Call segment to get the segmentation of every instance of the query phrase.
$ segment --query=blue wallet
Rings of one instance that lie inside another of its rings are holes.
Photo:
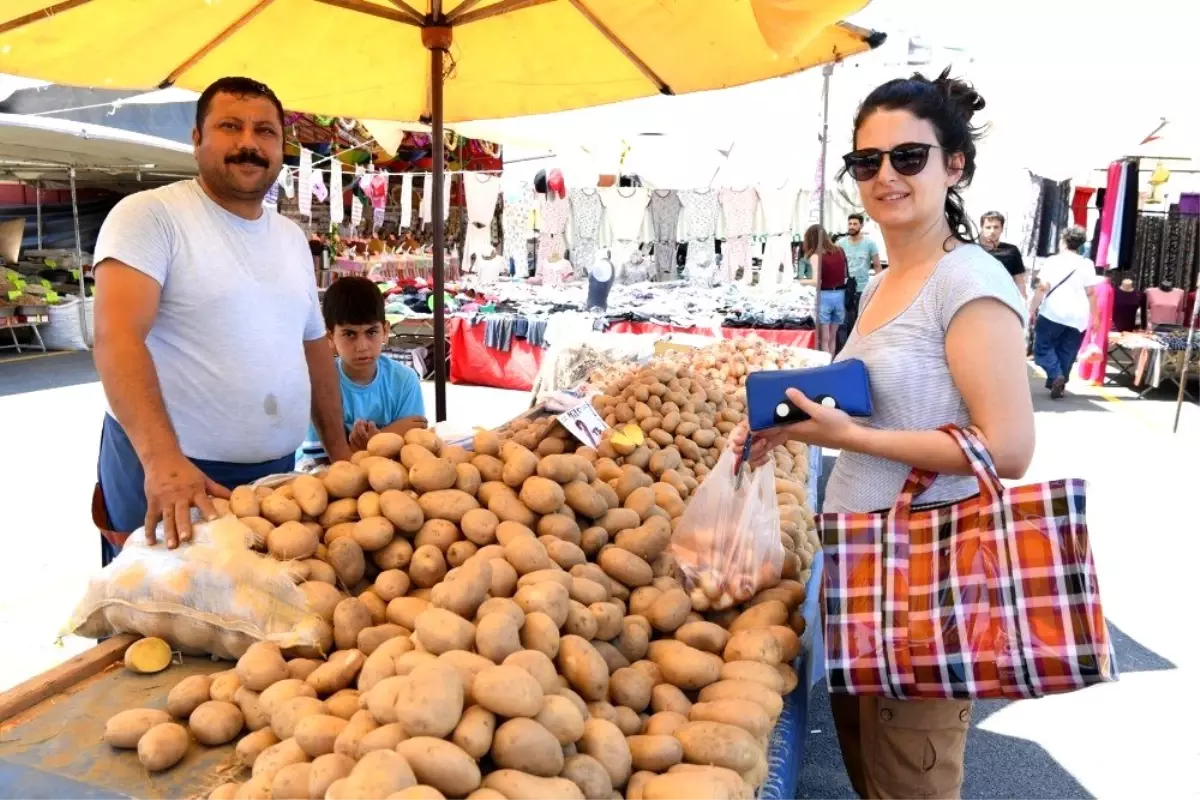
[[[799,370],[761,371],[747,375],[746,386],[749,426],[753,432],[806,420],[808,416],[788,400],[785,393],[787,389],[797,389],[810,399],[827,406],[839,408],[852,417],[869,417],[873,413],[868,375],[865,363],[857,359],[849,359],[826,366]]]

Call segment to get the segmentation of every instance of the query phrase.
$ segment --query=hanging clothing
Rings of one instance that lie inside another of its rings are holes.
[[[489,174],[463,174],[468,223],[461,263],[463,272],[474,271],[471,261],[472,255],[479,259],[492,250],[491,225],[500,189],[500,177]]]
[[[1119,255],[1122,237],[1125,230],[1125,216],[1124,211],[1127,189],[1127,174],[1122,164],[1117,187],[1117,199],[1115,204],[1112,230],[1109,242],[1106,264],[1107,268],[1116,268],[1119,264]]]
[[[421,198],[419,206],[419,215],[421,224],[425,225],[432,222],[432,194],[431,190],[432,184],[432,175],[425,174],[420,176]]]
[[[1105,193],[1101,215],[1100,235],[1096,240],[1093,249],[1097,266],[1106,268],[1109,264],[1108,257],[1114,222],[1118,205],[1118,190],[1123,178],[1123,169],[1121,161],[1115,161],[1109,164]]]
[[[402,175],[401,200],[401,209],[399,223],[399,228],[403,230],[412,227],[413,197],[413,176],[410,172]]]
[[[1104,201],[1106,194],[1106,189],[1102,187],[1095,191],[1095,207],[1098,211],[1089,244],[1089,256],[1093,257],[1093,261],[1098,260],[1096,249],[1100,239],[1100,233],[1103,220],[1103,211]]]
[[[759,185],[756,190],[761,203],[764,231],[767,236],[760,272],[760,285],[788,285],[796,280],[791,243],[798,203],[798,189],[788,181],[777,187]]]
[[[1087,228],[1087,213],[1090,200],[1096,190],[1091,187],[1076,187],[1071,202],[1071,208],[1073,216],[1073,224]]]
[[[1040,257],[1047,257],[1059,253],[1059,240],[1068,223],[1070,186],[1070,181],[1056,182],[1050,179],[1034,176],[1040,184],[1041,200],[1038,223],[1037,248],[1036,254]]]
[[[531,186],[523,183],[518,186],[505,190],[502,217],[503,243],[503,255],[512,263],[517,276],[524,277],[529,274],[528,255],[528,241],[531,235],[531,218],[536,198]]]
[[[1101,386],[1105,380],[1108,356],[1108,334],[1112,327],[1112,319],[1114,307],[1114,288],[1108,280],[1102,280],[1093,286],[1099,326],[1089,320],[1089,327],[1084,337],[1080,353],[1088,353],[1089,357],[1082,359],[1079,365],[1079,374],[1082,379]]]
[[[691,190],[680,192],[679,197],[683,207],[683,214],[687,243],[687,260],[685,266],[689,281],[698,285],[713,285],[716,265],[715,238],[718,213],[718,192],[712,188],[705,190]]]
[[[677,270],[677,230],[682,204],[675,191],[653,190],[650,196],[650,210],[655,233],[655,255],[657,266],[657,280],[662,281],[674,280]]]
[[[752,188],[738,190],[727,188],[720,191],[719,198],[724,215],[726,243],[722,250],[723,260],[722,266],[726,281],[735,280],[740,269],[743,274],[742,281],[748,285],[753,281],[753,273],[750,255],[750,237],[752,233],[759,200],[757,192]]]
[[[478,257],[474,266],[474,271],[481,281],[486,282],[497,282],[503,274],[507,274],[507,261],[502,255],[495,255],[491,257]]]
[[[649,200],[649,191],[639,187],[611,187],[601,191],[601,198],[607,217],[612,239],[618,242],[635,242],[639,240]]]
[[[1131,269],[1135,255],[1135,236],[1139,195],[1139,160],[1131,159],[1125,162],[1123,187],[1124,191],[1120,208],[1122,224],[1122,235],[1117,247],[1116,268],[1123,271]]]
[[[546,274],[551,256],[564,256],[566,248],[565,235],[566,227],[569,217],[569,203],[567,199],[552,194],[541,198],[540,215],[540,226],[535,275],[542,277]]]
[[[594,189],[573,189],[569,191],[569,198],[574,232],[571,248],[571,261],[575,270],[575,277],[580,279],[586,276],[595,260],[603,212],[603,207],[599,191]]]

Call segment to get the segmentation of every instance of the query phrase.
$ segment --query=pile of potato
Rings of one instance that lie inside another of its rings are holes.
[[[599,414],[615,432],[597,447],[597,454],[621,466],[632,464],[677,487],[685,499],[708,474],[727,445],[726,436],[746,417],[745,376],[760,369],[793,368],[804,365],[804,352],[773,346],[756,336],[690,350],[670,352],[646,366],[620,365],[591,375],[588,382],[604,389],[591,401]],[[780,541],[785,551],[782,576],[807,581],[820,541],[807,493],[809,471],[807,446],[791,441],[772,452],[781,522]],[[535,420],[515,419],[501,434],[540,454],[574,452],[578,443],[550,416]],[[752,590],[763,584],[749,576],[743,576]],[[721,601],[745,602],[746,595]]]
[[[267,642],[250,645],[229,672],[185,678],[170,691],[165,710],[133,709],[109,719],[104,738],[114,747],[134,748],[148,771],[168,769],[183,759],[192,739],[209,747],[236,741],[236,758],[247,770],[242,782],[222,784],[212,798],[658,798],[750,797],[766,775],[766,739],[798,677],[790,665],[801,651],[803,583],[788,578],[760,592],[743,607],[702,614],[695,609],[666,548],[705,455],[687,465],[673,446],[615,459],[589,449],[539,455],[517,441],[479,432],[472,453],[418,429],[403,437],[379,433],[355,459],[271,489],[239,487],[228,502],[253,544],[294,567],[302,590],[325,626],[318,649],[286,652]]]

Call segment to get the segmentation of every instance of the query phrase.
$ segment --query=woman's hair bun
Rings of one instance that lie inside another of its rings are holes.
[[[984,98],[974,89],[972,85],[963,80],[950,77],[950,69],[948,66],[933,83],[951,102],[959,108],[965,120],[970,122],[975,113],[985,108],[986,104]]]

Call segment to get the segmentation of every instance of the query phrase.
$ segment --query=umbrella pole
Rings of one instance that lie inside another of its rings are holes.
[[[1188,366],[1193,352],[1198,318],[1200,314],[1200,301],[1196,301],[1193,306],[1183,364],[1181,370],[1173,427],[1173,433],[1177,433],[1188,374]]]
[[[81,338],[86,347],[90,348],[92,344],[88,335],[87,322],[88,314],[86,304],[86,291],[81,244],[81,235],[79,222],[75,168],[71,167],[69,171],[69,182],[71,198],[76,262],[79,272]]]
[[[447,27],[422,28],[422,38],[431,55],[431,95],[433,182],[431,197],[434,247],[433,256],[435,396],[435,423],[447,419],[446,383],[447,379],[445,324],[445,260],[444,173],[445,163],[444,124],[444,55],[451,42],[451,29]]]
[[[818,224],[824,232],[826,220],[825,207],[826,183],[826,163],[828,147],[828,127],[830,80],[833,69],[833,63],[826,63],[822,69],[823,80],[822,97],[822,128],[819,165],[820,171],[818,185]],[[821,350],[823,345],[820,317],[820,288],[821,274],[820,260],[819,258],[814,273],[814,279],[817,292],[815,333],[816,337],[816,349]]]
[[[43,248],[43,228],[42,213],[41,190],[41,181],[36,181],[35,186],[36,226],[37,244],[38,251]]]

